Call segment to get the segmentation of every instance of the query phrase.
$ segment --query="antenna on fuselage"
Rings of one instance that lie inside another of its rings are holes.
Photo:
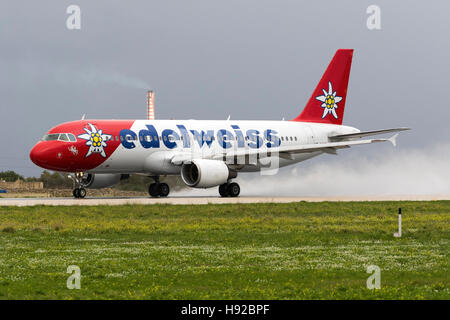
[[[228,115],[227,120],[226,118],[227,121],[230,120],[231,116],[232,115]]]
[[[81,118],[81,120],[85,120],[86,114],[83,114]]]

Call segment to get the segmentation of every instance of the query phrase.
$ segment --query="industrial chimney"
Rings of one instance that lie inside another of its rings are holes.
[[[147,94],[147,120],[154,120],[155,118],[155,111],[154,96],[154,92],[152,91],[148,91]]]

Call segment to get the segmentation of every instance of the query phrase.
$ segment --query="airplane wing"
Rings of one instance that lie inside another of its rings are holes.
[[[356,145],[370,144],[372,143],[385,142],[390,141],[395,147],[398,134],[395,135],[387,139],[372,139],[353,141],[332,142],[316,144],[309,144],[297,146],[283,146],[278,148],[264,149],[231,150],[227,152],[213,154],[207,157],[209,159],[218,160],[222,160],[225,158],[242,157],[260,154],[264,156],[269,153],[273,154],[278,153],[281,158],[291,159],[293,154],[303,153],[320,152],[335,154],[338,149],[347,148]],[[176,154],[171,158],[171,162],[175,165],[180,165],[197,157],[193,154],[189,153],[182,153],[180,154]]]
[[[358,139],[369,136],[383,134],[403,131],[410,130],[410,128],[396,128],[392,129],[388,129],[372,131],[361,132],[348,134],[343,134],[339,135],[329,136],[330,141],[334,142],[341,141],[349,140]]]
[[[217,160],[222,159],[225,157],[235,157],[259,154],[265,155],[269,152],[274,153],[279,153],[280,157],[286,158],[290,158],[290,155],[295,154],[301,153],[322,152],[328,153],[335,154],[337,149],[348,148],[355,145],[359,145],[390,141],[395,147],[398,134],[397,134],[388,139],[371,139],[354,141],[336,142],[325,143],[315,144],[309,144],[298,146],[288,146],[270,149],[262,149],[240,150],[228,152],[219,155],[217,154],[211,158]]]

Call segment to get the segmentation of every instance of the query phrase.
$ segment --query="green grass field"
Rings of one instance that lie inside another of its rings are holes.
[[[276,204],[195,205],[181,205],[62,207],[0,207],[0,298],[5,299],[380,299],[450,299],[449,279],[450,201],[431,202],[339,202]],[[81,269],[81,290],[69,290],[66,286],[68,265],[78,265]],[[381,269],[381,290],[369,290],[366,286],[368,265],[378,265]],[[403,207],[403,237],[399,239],[392,237],[397,228],[397,209]]]

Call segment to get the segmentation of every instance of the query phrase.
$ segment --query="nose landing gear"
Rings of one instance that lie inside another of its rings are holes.
[[[155,183],[150,184],[149,189],[149,194],[150,196],[155,198],[158,197],[167,197],[170,192],[170,188],[169,188],[168,184],[159,182],[159,177],[154,177]]]
[[[83,188],[82,180],[84,175],[84,173],[80,172],[76,172],[73,176],[71,175],[67,176],[73,180],[74,184],[73,194],[74,198],[85,198],[85,197],[87,193],[85,188]]]
[[[221,196],[222,197],[235,197],[239,196],[240,192],[240,188],[239,184],[232,182],[234,183],[226,183],[219,186],[219,193]]]
[[[75,188],[73,191],[73,196],[76,198],[85,198],[87,191],[86,193],[86,189],[82,188]]]

